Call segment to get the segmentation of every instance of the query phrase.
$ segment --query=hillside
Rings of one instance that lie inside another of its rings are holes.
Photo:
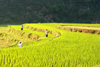
[[[0,24],[14,24],[29,23],[33,23],[42,22],[40,23],[47,22],[69,22],[69,23],[71,22],[80,23],[78,22],[83,23],[100,23],[99,21],[100,21],[99,17],[100,15],[100,8],[99,10],[100,5],[100,1],[98,0],[82,0],[84,1],[76,0],[49,0],[51,1],[43,0],[20,0],[22,1],[18,0],[1,0],[0,3]]]

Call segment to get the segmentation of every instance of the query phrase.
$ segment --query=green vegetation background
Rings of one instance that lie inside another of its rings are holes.
[[[99,10],[100,5],[100,1],[98,0],[82,0],[84,1],[76,0],[49,0],[51,1],[45,0],[20,0],[22,1],[18,0],[1,0],[0,3],[0,24],[14,24],[29,23],[33,23],[42,22],[40,23],[47,22],[67,22],[72,23],[70,22],[81,23],[100,23],[100,17],[99,19],[100,13],[100,8]]]
[[[0,53],[0,66],[3,67],[89,67],[97,65],[100,65],[100,35],[85,33],[74,32],[70,32],[54,28],[56,24],[57,25],[73,25],[90,26],[100,26],[99,24],[75,24],[57,23],[40,23],[36,24],[26,24],[29,26],[44,29],[48,28],[46,29],[50,30],[57,31],[61,33],[61,36],[52,40],[47,42],[47,40],[51,39],[54,36],[50,35],[50,37],[44,39],[39,41],[27,43],[23,43],[23,47],[21,48],[14,46],[16,47],[1,48]],[[31,30],[25,29],[23,29],[27,32],[33,32],[42,35],[44,35],[43,32],[36,32]],[[18,25],[12,27],[15,29],[20,30],[20,26],[16,26]]]

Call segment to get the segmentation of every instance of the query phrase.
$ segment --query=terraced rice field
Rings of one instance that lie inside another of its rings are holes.
[[[93,27],[81,26],[62,26],[64,27],[75,28],[80,29],[84,29],[95,30],[100,30],[100,27]]]
[[[2,26],[0,28],[0,63],[0,67],[98,67],[96,66],[100,65],[100,35],[98,34],[83,33],[77,32],[65,31],[67,30],[59,29],[55,28],[56,25],[60,25],[59,26],[63,25],[88,26],[96,27],[96,26],[100,27],[100,24],[77,24],[59,23],[38,23],[36,24],[23,24],[24,28],[24,29],[22,32],[20,29],[21,25]],[[45,29],[48,29],[49,32],[48,37],[45,37]],[[19,41],[22,41],[23,47],[19,48],[18,45]]]

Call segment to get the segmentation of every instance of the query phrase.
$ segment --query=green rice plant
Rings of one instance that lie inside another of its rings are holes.
[[[0,63],[0,67],[32,67],[89,67],[96,66],[100,65],[100,44],[100,35],[92,34],[87,33],[73,32],[62,30],[55,28],[56,25],[80,25],[82,26],[86,24],[77,24],[59,23],[46,23],[40,24],[41,23],[37,24],[25,24],[27,25],[31,28],[31,27],[41,29],[47,29],[51,31],[54,31],[55,33],[60,32],[61,35],[60,36],[55,38],[53,40],[49,40],[56,36],[49,34],[49,37],[46,38],[44,32],[40,32],[30,29],[24,28],[23,32],[26,32],[33,33],[37,34],[42,37],[42,38],[43,39],[32,42],[23,43],[23,47],[21,48],[17,47],[19,46],[13,47],[15,46],[11,47],[0,49],[0,57],[1,61]],[[16,30],[19,30],[20,32],[20,26],[13,25],[15,26],[11,26]],[[18,39],[16,34],[11,34],[9,31],[9,34],[13,36],[14,37],[16,41]],[[99,24],[97,25],[90,24],[90,26],[99,26]],[[7,37],[9,40],[9,36],[4,36]],[[19,40],[21,39],[20,37]],[[56,35],[58,36],[58,34]],[[5,60],[5,64],[4,62]],[[89,24],[88,25],[89,27]],[[55,32],[56,31],[58,32]]]

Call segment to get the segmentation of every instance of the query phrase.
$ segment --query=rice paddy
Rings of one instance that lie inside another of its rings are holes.
[[[100,24],[78,24],[60,23],[48,23],[26,24],[28,23],[24,24],[23,25],[24,28],[22,32],[21,29],[21,25],[14,25],[2,27],[1,25],[0,30],[0,34],[2,34],[2,36],[0,36],[0,45],[4,45],[2,46],[0,46],[0,67],[89,67],[96,66],[100,65],[100,35],[98,34],[94,34],[78,32],[73,32],[60,29],[55,28],[56,25],[70,25],[85,26],[100,27]],[[48,29],[49,32],[48,37],[45,37],[45,29]],[[18,46],[20,40],[24,46],[20,48]],[[5,39],[4,41],[2,40]]]

